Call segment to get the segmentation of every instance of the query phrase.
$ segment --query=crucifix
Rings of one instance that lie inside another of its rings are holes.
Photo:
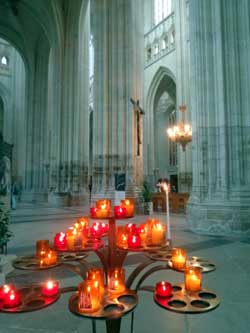
[[[136,113],[136,117],[137,135],[137,156],[140,156],[140,144],[142,144],[142,136],[141,119],[141,115],[145,115],[145,113],[143,109],[141,107],[139,103],[139,100],[135,101],[134,99],[130,98],[130,100],[133,105],[133,109]]]

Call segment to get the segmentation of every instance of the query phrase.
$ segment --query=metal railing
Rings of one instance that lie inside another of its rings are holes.
[[[152,28],[149,32],[144,35],[145,59],[146,66],[154,62],[166,54],[172,51],[175,47],[175,29],[174,12],[173,12],[158,24]]]

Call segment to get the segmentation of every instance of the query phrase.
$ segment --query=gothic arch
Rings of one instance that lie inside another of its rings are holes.
[[[153,106],[156,95],[158,90],[159,90],[160,86],[164,79],[165,78],[169,78],[170,82],[172,82],[175,84],[176,84],[176,80],[174,75],[171,70],[165,67],[161,66],[157,71],[154,76],[150,85],[147,96],[146,100],[146,104],[147,110],[151,110]]]
[[[145,172],[154,183],[157,176],[158,178],[159,166],[159,151],[158,142],[156,137],[159,133],[158,134],[159,130],[164,132],[161,134],[165,135],[164,128],[158,128],[159,120],[157,125],[156,109],[162,95],[167,92],[169,96],[169,100],[165,106],[166,113],[173,111],[175,109],[176,101],[176,88],[175,77],[171,70],[165,67],[160,67],[155,74],[149,87],[148,92],[146,99],[146,108],[148,112],[148,116],[147,120],[146,129],[148,135],[144,136],[148,138],[147,144],[146,148],[147,156],[147,168],[145,168]],[[166,139],[166,145],[167,143],[167,137]],[[163,175],[167,177],[167,174]],[[164,120],[162,116],[162,120]]]

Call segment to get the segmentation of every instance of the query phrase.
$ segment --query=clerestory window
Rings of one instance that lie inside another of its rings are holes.
[[[154,21],[155,25],[156,25],[169,15],[171,14],[172,10],[172,0],[154,0]]]

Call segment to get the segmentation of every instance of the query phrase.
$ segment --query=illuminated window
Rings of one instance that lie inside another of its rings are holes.
[[[94,75],[94,49],[93,36],[90,37],[89,48],[89,77],[93,77]]]
[[[177,144],[171,141],[169,143],[169,164],[172,166],[176,166],[177,164]],[[170,128],[176,124],[176,110],[173,110],[169,115],[168,120],[168,124]]]
[[[2,56],[1,59],[1,64],[5,66],[7,66],[9,62],[7,57],[6,56]]]
[[[172,0],[154,0],[154,21],[156,25],[169,15],[171,14],[172,10]]]

